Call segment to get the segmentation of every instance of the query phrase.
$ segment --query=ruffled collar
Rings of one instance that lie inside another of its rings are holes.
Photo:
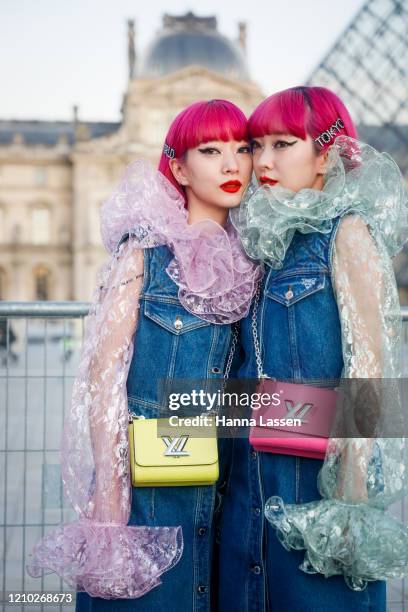
[[[239,233],[245,249],[250,257],[265,262],[273,268],[281,268],[287,250],[296,230],[302,233],[318,232],[325,233],[331,232],[335,218],[351,213],[359,214],[365,221],[376,239],[382,242],[390,256],[394,256],[403,246],[408,237],[408,202],[402,175],[397,165],[388,154],[376,151],[373,147],[346,136],[338,136],[330,149],[325,184],[322,190],[306,189],[295,192],[279,187],[250,185],[239,208],[231,211],[231,220]]]
[[[178,296],[182,305],[189,311],[203,319],[216,324],[232,323],[247,315],[258,282],[262,275],[262,268],[247,257],[234,227],[229,221],[225,228],[210,219],[189,225],[187,221],[187,214],[182,197],[166,178],[145,161],[137,160],[129,165],[121,182],[101,208],[101,232],[103,243],[109,252],[115,252],[124,235],[132,235],[140,248],[167,245],[175,256],[165,271],[179,287]]]

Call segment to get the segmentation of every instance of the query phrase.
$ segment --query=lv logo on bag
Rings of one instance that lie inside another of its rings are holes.
[[[166,446],[166,451],[162,454],[165,456],[177,457],[186,456],[190,456],[189,452],[183,450],[186,444],[189,437],[188,435],[181,435],[183,436],[172,438],[169,436],[162,436],[162,440]]]
[[[300,402],[295,405],[291,400],[285,400],[285,403],[287,411],[287,417],[291,418],[293,417],[299,419],[303,424],[308,422],[304,417],[307,413],[312,408],[314,404],[310,403],[305,403],[303,404]]]

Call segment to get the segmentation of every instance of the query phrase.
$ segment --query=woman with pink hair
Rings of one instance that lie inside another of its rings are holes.
[[[234,104],[221,100],[195,103],[180,113],[170,126],[157,172],[143,160],[129,164],[123,179],[102,207],[101,234],[111,259],[102,270],[92,304],[80,366],[74,386],[70,413],[65,423],[62,448],[62,472],[65,490],[79,519],[54,529],[35,548],[28,569],[31,576],[40,576],[42,571],[58,573],[77,592],[77,611],[94,610],[210,611],[211,564],[214,538],[213,517],[219,497],[215,477],[209,483],[180,486],[172,478],[170,466],[155,484],[159,485],[130,487],[128,436],[128,417],[151,420],[172,415],[168,410],[169,390],[184,380],[221,386],[233,354],[232,324],[247,314],[260,276],[260,267],[247,257],[227,214],[238,205],[251,177],[252,163],[245,116]],[[192,465],[188,438],[182,449],[174,445],[176,438],[162,435],[159,456],[155,455],[156,442],[136,444],[136,453],[147,451],[138,464],[160,466],[171,450],[173,465]],[[219,445],[220,484],[224,480],[226,446]]]
[[[249,189],[240,207],[230,214],[249,256],[263,262],[267,270],[248,316],[241,322],[242,359],[234,365],[234,374],[241,379],[261,379],[260,389],[275,398],[262,410],[253,412],[255,424],[248,439],[234,438],[232,465],[220,522],[219,601],[221,609],[309,612],[385,610],[385,579],[402,577],[408,570],[408,529],[387,511],[388,506],[404,497],[408,488],[408,448],[397,382],[399,375],[400,308],[391,259],[402,247],[408,235],[408,205],[402,176],[393,159],[356,140],[356,130],[346,108],[336,94],[322,87],[296,87],[271,95],[256,108],[249,120],[255,174],[260,186]],[[336,405],[336,386],[342,390]],[[283,424],[269,418],[282,416]]]

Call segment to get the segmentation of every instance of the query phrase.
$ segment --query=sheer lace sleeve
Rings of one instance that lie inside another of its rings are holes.
[[[89,422],[92,451],[95,465],[95,488],[86,513],[96,521],[111,523],[126,523],[129,517],[129,497],[127,439],[125,435],[125,427],[119,425],[119,415],[125,411],[120,407],[127,404],[125,381],[118,377],[118,370],[123,369],[123,375],[127,377],[128,369],[132,356],[132,340],[136,327],[139,305],[139,298],[143,276],[143,249],[133,249],[131,244],[124,242],[118,268],[99,288],[100,299],[105,313],[94,336],[95,342],[89,355]],[[75,492],[70,494],[71,498],[75,496]]]
[[[380,388],[379,379],[384,371],[386,347],[382,347],[382,337],[387,333],[386,318],[383,301],[385,285],[384,272],[379,252],[364,221],[358,215],[348,215],[340,222],[333,250],[333,285],[337,300],[342,331],[342,348],[344,364],[343,379],[354,379],[352,383],[347,380],[343,386],[343,400],[337,424],[338,433],[347,436],[336,440],[335,451],[340,458],[338,466],[334,495],[339,498],[354,502],[367,500],[366,475],[368,471],[374,446],[372,437],[363,439],[362,435],[375,435],[380,414]],[[321,487],[325,487],[326,481],[321,475]],[[352,434],[361,436],[353,439]]]
[[[348,378],[376,378],[381,377],[383,357],[381,345],[381,338],[383,331],[387,332],[385,325],[385,313],[382,308],[384,292],[383,268],[379,253],[365,223],[359,216],[349,215],[340,222],[334,246],[333,261],[333,283],[336,295],[342,327],[343,345],[344,375]],[[388,299],[396,299],[391,294]]]
[[[404,496],[407,491],[408,455],[407,440],[402,438],[404,423],[398,381],[400,374],[400,306],[391,261],[380,237],[358,215],[349,215],[340,221],[333,254],[333,282],[341,321],[344,368],[335,425],[318,481],[322,500],[302,505],[285,505],[280,498],[271,498],[266,505],[266,516],[277,529],[280,538],[285,547],[306,550],[302,570],[309,573],[319,572],[327,576],[342,574],[350,588],[361,591],[372,580],[402,577],[408,572],[408,529],[388,511],[390,505]]]
[[[143,271],[143,250],[135,248],[133,239],[123,243],[100,272],[89,315],[78,374],[74,383],[71,408],[64,424],[61,459],[64,490],[78,516],[77,521],[59,526],[44,537],[35,547],[27,568],[31,576],[38,577],[43,573],[57,572],[73,589],[87,592],[92,596],[110,599],[139,597],[161,582],[159,576],[178,561],[182,552],[181,527],[166,527],[128,526],[131,500],[127,433],[128,417],[126,382],[133,351],[133,340],[137,322]]]

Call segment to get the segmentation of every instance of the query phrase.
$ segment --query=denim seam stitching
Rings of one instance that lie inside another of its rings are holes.
[[[262,569],[263,583],[263,608],[264,610],[266,605],[265,600],[265,593],[266,589],[265,576],[266,576],[265,569],[266,564],[263,557],[263,542],[265,531],[265,519],[263,515],[261,522],[261,526],[260,545],[261,545],[260,552],[260,561]],[[258,455],[257,468],[259,490],[261,501],[261,507],[263,511],[265,504],[265,497],[263,489],[263,482],[261,472],[261,464],[262,454]]]
[[[178,297],[163,296],[161,295],[145,293],[144,292],[143,297],[146,301],[153,302],[158,302],[162,303],[178,305],[180,306],[180,302],[178,298]]]
[[[245,582],[245,612],[249,612],[249,585],[251,576],[249,575],[248,570],[250,568],[246,568],[247,576]],[[247,481],[249,484],[250,489],[249,494],[251,501],[252,499],[252,489],[253,487],[251,475],[252,465],[249,460],[247,463]],[[251,528],[252,530],[251,520],[249,518],[248,525],[248,529],[246,530],[245,549],[243,549],[249,552],[250,548]],[[250,560],[246,557],[245,561],[247,562]],[[258,455],[256,459],[258,462]]]
[[[174,379],[174,373],[175,369],[176,359],[179,343],[179,336],[173,335],[172,338],[172,343],[170,351],[169,365],[168,372],[168,378]],[[162,403],[164,403],[163,401],[164,397],[162,397]]]
[[[224,346],[221,357],[221,361],[220,366],[222,363],[221,373],[220,378],[222,378],[225,372],[226,363],[227,359],[227,355],[229,354],[229,350],[231,345],[232,335],[231,326],[229,326],[229,329],[228,342],[224,342]],[[218,325],[216,329],[219,329]]]
[[[272,277],[273,282],[278,281],[284,280],[291,277],[296,276],[300,274],[305,275],[317,275],[315,274],[329,275],[330,271],[329,267],[325,268],[321,267],[311,268],[306,268],[300,267],[302,268],[291,269],[290,271],[286,271],[282,273]]]
[[[327,251],[328,269],[329,267],[330,276],[332,276],[333,270],[333,254],[335,243],[335,241],[340,224],[341,220],[348,214],[346,214],[337,219],[336,224],[332,232],[329,243],[329,247]]]
[[[216,340],[218,341],[219,332],[219,328],[217,326],[213,331],[212,335],[210,349],[209,349],[207,357],[206,370],[207,373],[205,387],[206,385],[206,390],[208,389],[208,385],[209,375],[208,374],[210,370],[210,365],[212,362],[213,355],[214,351],[214,345],[216,344]]]
[[[148,400],[132,395],[128,395],[128,403],[135,404],[139,404],[147,408],[153,408],[159,410],[159,411],[167,408],[169,406],[161,404],[157,402],[152,402]]]
[[[300,496],[300,457],[296,457],[295,468],[295,503],[297,504],[301,502],[299,502]]]
[[[289,343],[292,360],[293,372],[295,382],[296,381],[301,379],[300,365],[299,361],[298,348],[296,338],[296,333],[295,310],[293,309],[288,309],[287,312],[288,316],[289,338]]]
[[[151,519],[154,520],[155,514],[155,487],[152,487],[151,502]]]
[[[230,467],[228,471],[228,475],[226,477],[227,482],[226,485],[224,495],[224,500],[227,495],[229,491],[231,477],[233,469],[234,461],[235,440],[235,438],[232,438],[232,445],[230,463]],[[227,456],[227,461],[228,459],[228,454]]]
[[[211,571],[212,561],[210,564],[210,560],[213,560],[214,550],[214,540],[215,534],[213,533],[214,521],[213,521],[215,505],[216,494],[216,483],[211,486],[211,505],[209,519],[210,519],[209,524],[207,528],[207,572],[206,582],[208,583],[207,600],[208,601],[207,608],[211,603],[211,596],[212,592],[211,587]],[[210,552],[210,548],[212,549]]]
[[[196,536],[195,538],[196,529],[198,522],[199,507],[201,507],[202,499],[202,491],[201,487],[196,487],[197,493],[195,500],[194,526],[193,531],[193,574],[194,578],[193,587],[193,606],[192,611],[195,612],[197,609],[198,600],[197,599],[198,575],[199,571],[198,558],[199,557],[197,548],[198,542]]]

